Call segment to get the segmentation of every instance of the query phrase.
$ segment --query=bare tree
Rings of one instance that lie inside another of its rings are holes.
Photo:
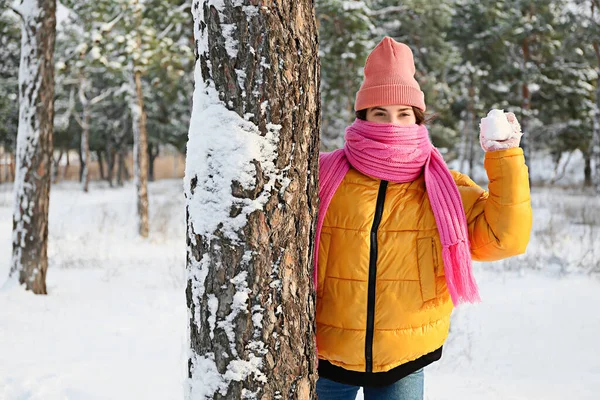
[[[194,15],[197,59],[194,104],[187,151],[185,187],[187,223],[187,294],[190,342],[188,399],[314,399],[316,371],[312,254],[317,205],[317,182],[320,114],[318,42],[313,2],[306,0],[280,2],[262,6],[247,0],[219,5],[209,0],[195,0],[191,9]]]
[[[22,20],[22,44],[19,77],[19,122],[16,151],[16,165],[14,189],[13,232],[13,248],[10,272],[10,277],[16,279],[28,289],[37,294],[46,294],[47,250],[49,193],[51,180],[52,146],[54,107],[54,64],[53,60],[56,26],[56,0],[21,0],[14,10],[19,14]]]

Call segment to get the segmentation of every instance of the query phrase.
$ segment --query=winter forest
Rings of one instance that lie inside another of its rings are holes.
[[[189,399],[317,399],[315,250],[319,205],[319,153],[345,147],[345,129],[356,119],[354,107],[368,55],[386,35],[409,46],[414,55],[415,77],[425,96],[427,129],[449,168],[462,172],[484,189],[491,187],[480,141],[480,122],[493,108],[516,114],[523,133],[521,144],[529,173],[533,226],[526,253],[494,262],[472,262],[482,302],[454,307],[442,359],[424,368],[424,400],[521,400],[596,399],[600,390],[600,347],[598,343],[600,287],[600,0],[296,0],[0,0],[0,359],[0,400]],[[370,398],[361,388],[356,399]]]

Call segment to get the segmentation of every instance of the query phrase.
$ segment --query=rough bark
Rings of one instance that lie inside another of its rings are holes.
[[[47,251],[49,193],[51,181],[51,169],[53,146],[54,90],[54,64],[53,60],[56,26],[56,0],[36,0],[34,1],[21,1],[17,8],[22,20],[22,46],[19,77],[19,99],[20,105],[16,157],[16,165],[14,191],[13,240],[10,278],[15,278],[28,289],[37,294],[46,294],[46,276],[48,264]]]
[[[217,9],[206,0],[195,0],[192,7],[195,20],[197,60],[201,73],[196,75],[196,91],[214,87],[224,108],[253,124],[248,132],[258,143],[275,131],[276,146],[271,160],[248,159],[247,163],[254,169],[254,182],[250,185],[231,180],[229,187],[235,200],[228,211],[230,219],[244,214],[244,226],[233,231],[223,228],[230,223],[224,219],[214,230],[206,231],[201,221],[209,209],[201,199],[212,194],[211,179],[222,174],[215,165],[233,163],[237,154],[212,151],[209,144],[192,140],[194,135],[207,135],[200,123],[191,125],[186,164],[187,265],[188,283],[186,292],[189,311],[190,356],[188,361],[189,381],[188,399],[314,399],[316,372],[313,271],[312,264],[313,239],[317,212],[317,185],[320,113],[318,42],[313,3],[307,0],[271,2],[259,7],[248,0]],[[257,200],[264,201],[258,209],[247,211],[241,204]],[[203,110],[203,101],[194,100],[194,115]],[[196,169],[191,160],[207,164]],[[207,154],[205,161],[198,161],[198,153]],[[234,375],[240,365],[247,368]],[[230,51],[233,37],[236,51]],[[240,304],[240,292],[244,301]]]

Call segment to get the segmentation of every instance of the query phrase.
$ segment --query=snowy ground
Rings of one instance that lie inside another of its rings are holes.
[[[66,183],[54,186],[51,195],[48,287],[49,296],[35,296],[16,287],[2,287],[0,293],[0,400],[99,400],[111,399],[178,400],[183,398],[183,384],[186,371],[185,359],[186,311],[184,294],[185,228],[181,180],[152,183],[150,187],[151,238],[145,242],[135,237],[133,186],[113,190],[95,184],[88,195],[81,193],[78,185]],[[600,312],[600,280],[595,275],[600,269],[600,233],[600,199],[563,191],[541,189],[534,192],[535,230],[528,254],[505,262],[477,266],[477,275],[484,300],[480,305],[462,307],[454,313],[451,333],[442,361],[426,369],[426,399],[431,400],[479,399],[506,400],[596,399],[600,390]],[[11,245],[11,187],[0,184],[0,287],[8,273]]]

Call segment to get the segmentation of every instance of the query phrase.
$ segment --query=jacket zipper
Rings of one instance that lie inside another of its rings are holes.
[[[378,253],[377,232],[380,224],[383,212],[388,181],[382,180],[379,187],[374,219],[370,234],[370,254],[369,267],[368,290],[367,315],[366,335],[365,346],[366,372],[372,372],[374,323],[376,286],[377,265]]]

